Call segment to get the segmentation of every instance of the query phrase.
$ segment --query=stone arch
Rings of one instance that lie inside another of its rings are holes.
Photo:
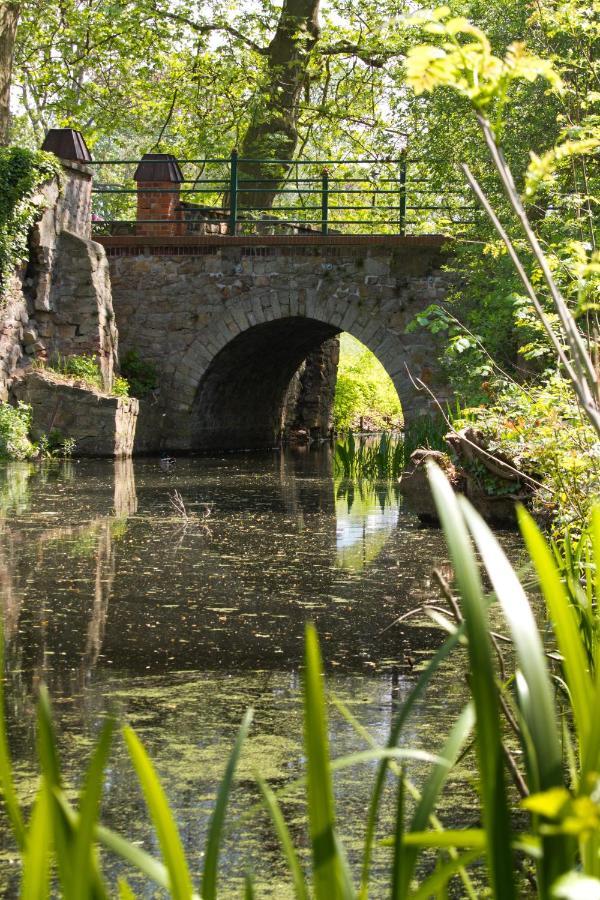
[[[293,375],[307,355],[331,337],[344,331],[350,332],[375,354],[392,379],[407,419],[413,418],[427,406],[427,400],[415,390],[410,375],[414,345],[401,331],[383,325],[357,302],[345,299],[313,305],[307,302],[298,310],[290,302],[290,312],[261,303],[257,298],[248,298],[244,305],[226,305],[218,320],[200,332],[191,344],[174,374],[172,395],[178,398],[179,427],[177,433],[186,432],[186,444],[191,450],[272,447],[277,441],[285,392]]]
[[[296,241],[286,245],[245,246],[214,244],[174,247],[148,247],[143,254],[134,247],[117,247],[110,261],[114,303],[122,350],[135,349],[157,368],[159,393],[141,408],[135,447],[138,452],[168,449],[186,451],[208,446],[273,445],[274,437],[267,438],[267,405],[273,410],[283,381],[296,370],[300,353],[308,353],[328,337],[347,330],[375,354],[394,382],[408,423],[432,408],[429,395],[416,389],[411,377],[425,381],[440,400],[450,398],[449,389],[438,361],[442,341],[423,329],[407,329],[417,314],[432,303],[443,303],[452,278],[443,271],[442,237],[390,238],[384,236],[361,244],[358,239],[330,246]],[[219,439],[208,436],[228,404],[230,422],[245,417],[249,430],[244,440],[225,429]],[[255,398],[244,389],[253,382]]]

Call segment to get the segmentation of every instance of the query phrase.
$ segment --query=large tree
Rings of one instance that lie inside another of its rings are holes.
[[[20,10],[20,4],[11,0],[7,2],[0,2],[0,145],[8,144],[10,119],[10,98],[15,41]]]

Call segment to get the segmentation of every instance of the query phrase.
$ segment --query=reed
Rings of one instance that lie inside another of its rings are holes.
[[[390,480],[399,478],[407,464],[413,451],[420,447],[444,451],[448,449],[444,439],[447,429],[445,421],[440,418],[422,417],[410,425],[401,436],[392,432],[383,432],[378,439],[361,437],[357,438],[350,432],[343,440],[336,442],[334,453],[334,468],[337,476],[347,479],[362,480]]]

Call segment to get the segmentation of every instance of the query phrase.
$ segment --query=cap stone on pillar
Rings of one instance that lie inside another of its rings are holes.
[[[184,180],[178,161],[173,155],[162,153],[148,153],[143,156],[134,173],[133,177],[137,184],[137,222],[136,233],[144,235],[174,236],[181,233],[182,227],[179,190],[179,186]]]
[[[172,154],[154,153],[146,153],[142,157],[134,173],[133,178],[136,182],[167,182],[182,183],[184,179],[177,160]]]
[[[79,162],[84,164],[92,161],[92,157],[81,132],[71,128],[52,128],[47,133],[44,139],[41,149],[45,151],[54,153],[60,159]]]

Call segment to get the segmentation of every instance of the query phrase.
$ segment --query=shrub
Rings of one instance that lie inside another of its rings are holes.
[[[89,388],[103,392],[105,391],[103,375],[97,358],[90,354],[83,354],[63,357],[59,355],[46,367],[55,373],[67,378],[80,380]],[[130,385],[127,379],[121,376],[115,376],[111,393],[115,396],[129,396]]]
[[[45,458],[61,458],[70,457],[73,453],[76,446],[76,442],[74,438],[64,435],[60,429],[53,428],[48,435],[42,434],[38,442],[37,448],[39,455]]]
[[[115,396],[125,397],[129,396],[130,385],[127,379],[121,376],[117,376],[113,379],[112,394]]]
[[[555,526],[563,528],[573,523],[583,524],[593,503],[600,497],[600,444],[592,427],[583,417],[575,396],[566,380],[556,372],[542,384],[523,387],[516,384],[506,384],[491,406],[462,411],[463,418],[454,422],[456,428],[474,423],[488,451],[512,463],[516,468],[540,482],[533,495],[534,509],[553,518]]]
[[[37,449],[30,439],[29,434],[31,423],[31,406],[20,402],[16,407],[6,403],[0,403],[0,458],[7,459],[23,460],[36,455]]]
[[[138,398],[144,398],[157,388],[158,384],[157,372],[155,366],[151,363],[142,359],[138,351],[134,349],[127,352],[123,357],[121,361],[121,370],[123,377],[127,379],[131,395]]]

